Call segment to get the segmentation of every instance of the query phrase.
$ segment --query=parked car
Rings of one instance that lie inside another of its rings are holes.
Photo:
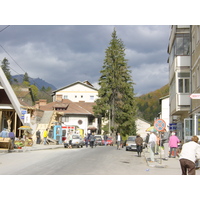
[[[99,145],[101,146],[102,144],[102,136],[100,135],[95,135],[95,144],[96,146]]]
[[[81,136],[78,134],[72,134],[72,147],[79,147],[77,148],[81,147],[82,148],[83,147],[85,143]],[[69,144],[69,142],[67,138],[64,142],[64,147],[67,148]]]
[[[126,151],[131,150],[136,151],[137,149],[135,141],[136,137],[137,136],[129,136],[126,142]]]
[[[113,138],[112,137],[108,137],[106,143],[107,141],[107,145],[113,146]],[[102,139],[102,144],[105,145],[105,141],[103,140]]]
[[[129,136],[125,143],[126,149],[126,151],[131,150],[136,151],[137,150],[137,146],[135,142],[136,136]],[[146,144],[144,138],[143,141],[143,150],[146,146]]]

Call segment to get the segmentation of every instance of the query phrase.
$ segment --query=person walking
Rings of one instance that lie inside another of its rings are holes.
[[[156,141],[157,139],[155,134],[153,133],[155,132],[150,132],[149,143],[148,141],[149,145],[150,153],[150,157],[151,161],[149,162],[154,162],[155,160],[154,156],[155,152],[155,147]]]
[[[117,150],[120,150],[121,143],[122,139],[120,133],[118,133],[117,138],[116,142],[117,140]]]
[[[107,140],[108,138],[106,134],[104,136],[104,143],[105,147],[107,144]]]
[[[88,147],[88,139],[89,141],[88,135],[85,135],[85,139],[84,137],[86,148]]]
[[[196,174],[195,167],[195,161],[198,159],[200,159],[200,145],[198,143],[199,138],[197,136],[193,136],[191,141],[184,144],[183,144],[179,159],[181,167],[182,173],[182,175],[194,175]]]
[[[45,146],[47,144],[48,130],[47,128],[43,133],[44,143]]]
[[[137,151],[138,157],[141,157],[141,154],[143,146],[143,141],[142,136],[141,138],[139,133],[136,137],[135,142],[137,146]]]
[[[92,135],[91,134],[89,139],[90,141],[90,147],[93,148],[95,140],[94,134],[93,132]]]
[[[160,143],[160,138],[159,134],[160,133],[156,134],[156,138],[155,151],[155,155],[158,155]]]
[[[165,128],[164,131],[162,139],[162,144],[164,148],[164,156],[163,160],[167,161],[168,160],[169,152],[169,136],[170,136],[169,132],[165,131],[167,130]]]
[[[40,144],[41,139],[41,135],[39,134],[41,134],[39,129],[36,133],[36,137],[37,141],[36,139],[36,144]]]
[[[15,140],[15,136],[14,132],[9,132],[8,136],[11,140],[12,145],[13,149],[15,146],[15,142],[14,144]]]
[[[70,132],[68,136],[68,148],[72,148],[72,138],[73,140],[72,136],[72,132]]]
[[[170,151],[169,158],[171,158],[172,152],[173,150],[174,152],[174,158],[176,158],[176,151],[178,146],[178,142],[179,144],[180,142],[179,138],[175,135],[175,132],[172,132],[172,134],[169,139],[169,143]]]

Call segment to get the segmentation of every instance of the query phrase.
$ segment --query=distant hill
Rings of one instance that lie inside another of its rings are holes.
[[[142,95],[138,97],[137,98],[138,113],[138,117],[140,117],[146,120],[147,121],[151,122],[153,124],[155,116],[156,118],[159,112],[161,112],[161,106],[159,102],[159,99],[165,96],[169,95],[169,86],[168,84],[152,92]]]
[[[48,83],[42,79],[38,78],[33,78],[29,77],[30,83],[31,85],[35,85],[40,89],[43,87],[47,88],[49,87],[53,89],[51,90],[56,90],[56,87],[53,85],[49,83]],[[14,82],[14,80],[17,80],[18,83],[22,83],[23,81],[23,79],[24,75],[20,74],[22,75],[16,75],[12,76],[12,82]]]

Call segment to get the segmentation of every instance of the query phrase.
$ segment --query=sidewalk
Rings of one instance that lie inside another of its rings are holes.
[[[11,149],[13,150],[1,149],[0,147],[0,153],[4,153],[15,152],[20,152],[31,151],[44,150],[51,149],[64,148],[64,145],[63,144],[57,145],[50,145],[46,144],[48,145],[40,144],[33,144],[33,146],[26,146],[21,148],[23,149]]]
[[[144,149],[143,153],[146,160],[147,164],[149,167],[162,168],[175,168],[180,167],[179,164],[180,166],[179,162],[179,158],[178,157],[174,158],[173,157],[169,158],[168,159],[167,161],[163,160],[162,157],[162,155],[161,157],[159,152],[159,154],[154,156],[155,157],[155,161],[153,162],[151,162],[150,155],[150,154],[147,149]]]

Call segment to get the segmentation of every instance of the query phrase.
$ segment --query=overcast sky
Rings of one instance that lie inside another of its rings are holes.
[[[141,25],[80,25],[28,25],[10,26],[2,31],[7,25],[0,25],[0,62],[6,57],[9,61],[12,75],[28,73],[31,78],[40,78],[53,85],[58,89],[74,82],[87,80],[97,87],[97,85],[105,56],[105,51],[108,46],[111,39],[111,35],[115,27],[118,38],[122,39],[126,49],[126,59],[128,59],[128,64],[131,68],[132,72],[132,78],[135,84],[134,88],[137,95],[145,94],[158,89],[168,83],[168,69],[167,58],[168,60],[167,48],[169,39],[170,29],[170,25],[147,25],[149,26]]]

